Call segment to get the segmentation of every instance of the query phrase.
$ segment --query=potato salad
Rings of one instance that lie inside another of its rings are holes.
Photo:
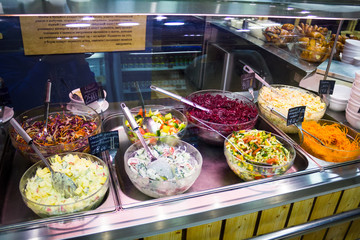
[[[109,173],[107,167],[103,166],[99,163],[86,158],[71,154],[61,156],[56,155],[50,159],[51,165],[54,170],[64,173],[72,179],[77,186],[74,196],[67,198],[53,188],[51,177],[51,173],[47,167],[42,168],[40,167],[36,170],[36,174],[28,180],[25,190],[25,194],[27,199],[41,205],[36,206],[43,206],[44,210],[51,215],[54,210],[51,206],[60,205],[62,206],[60,211],[65,212],[73,212],[85,208],[95,200],[104,197],[100,195],[89,201],[81,201],[95,193],[99,193],[104,184],[108,184]],[[75,203],[74,205],[70,203]]]

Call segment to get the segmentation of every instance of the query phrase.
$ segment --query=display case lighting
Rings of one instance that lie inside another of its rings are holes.
[[[167,22],[165,23],[164,24],[164,25],[169,26],[181,26],[185,24],[184,22]]]
[[[137,22],[122,22],[124,23],[120,23],[117,25],[122,26],[137,26],[140,24]]]
[[[75,27],[73,28],[78,27],[88,27],[92,25],[88,23],[71,23],[69,24],[64,25],[67,27]]]

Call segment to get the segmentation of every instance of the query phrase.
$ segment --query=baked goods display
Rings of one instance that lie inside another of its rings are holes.
[[[338,60],[340,60],[340,53],[342,53],[344,49],[345,43],[346,40],[349,39],[359,40],[359,38],[353,35],[346,36],[340,35],[339,34],[336,44],[336,51],[334,55],[334,58]],[[333,34],[332,33],[331,38],[329,43],[331,48],[333,47],[336,35],[337,34]]]
[[[298,40],[295,46],[295,51],[298,56],[302,59],[311,62],[322,62],[326,60],[329,56],[331,50],[329,42],[327,40],[326,36],[328,32],[328,29],[324,27],[320,27],[316,25],[313,26],[311,25],[301,23],[296,27],[296,31],[298,34]]]
[[[293,42],[295,38],[295,34],[294,32],[295,26],[292,24],[287,23],[281,26],[272,26],[268,27],[263,31],[263,35],[265,36],[267,42],[270,42],[278,46],[283,47],[287,45],[287,43]]]

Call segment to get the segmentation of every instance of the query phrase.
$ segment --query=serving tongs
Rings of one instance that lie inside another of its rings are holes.
[[[120,105],[124,114],[130,125],[133,131],[134,131],[148,156],[150,158],[151,162],[147,165],[148,169],[152,169],[154,170],[161,175],[167,177],[165,178],[170,179],[174,177],[171,167],[167,161],[163,158],[161,158],[157,159],[151,152],[141,133],[140,134],[139,126],[128,108],[125,103],[121,103]]]
[[[302,123],[300,122],[296,122],[294,125],[297,127],[301,134],[300,144],[302,144],[304,139],[304,132],[315,139],[317,141],[323,146],[325,146],[325,145],[320,139],[316,137],[312,134],[310,133],[306,130],[302,128]],[[271,112],[275,114],[284,120],[287,121],[287,117],[286,117],[281,113],[273,108],[268,106],[268,108]]]
[[[201,120],[193,116],[190,117],[196,120],[200,123],[208,128],[214,132],[218,134],[226,140],[237,150],[239,154],[243,156],[243,158],[245,161],[255,165],[264,166],[273,166],[273,165],[265,163],[257,162],[252,161],[247,159],[246,158],[240,149],[231,141],[225,136],[221,133],[210,126]]]
[[[156,133],[157,127],[156,128],[156,123],[154,121],[151,117],[146,117],[146,114],[145,105],[141,90],[139,86],[137,80],[135,83],[135,86],[137,90],[141,104],[143,116],[143,126],[146,126],[147,130],[148,130],[152,133]]]
[[[49,111],[49,107],[51,96],[51,88],[52,84],[50,79],[49,78],[46,84],[46,95],[44,105],[44,114],[45,124],[43,130],[46,134],[47,133],[48,119]]]
[[[45,164],[47,166],[51,173],[51,177],[52,185],[56,191],[63,195],[66,199],[75,195],[75,190],[77,189],[77,185],[73,182],[73,180],[64,173],[56,171],[54,171],[48,161],[42,154],[37,147],[33,144],[33,140],[31,138],[21,126],[13,117],[10,121],[10,123],[19,134],[34,151],[40,158]]]
[[[173,93],[161,88],[157,87],[153,85],[151,85],[150,88],[151,89],[158,92],[168,96],[171,98],[176,99],[174,100],[180,101],[195,108],[197,108],[203,111],[210,113],[212,112],[211,110],[206,108],[191,101],[185,98]]]

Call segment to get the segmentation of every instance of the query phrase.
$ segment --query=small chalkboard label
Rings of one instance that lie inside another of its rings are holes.
[[[241,80],[242,88],[243,90],[247,90],[251,87],[255,87],[253,85],[255,77],[255,73],[245,73],[241,75]]]
[[[319,89],[319,94],[328,94],[332,95],[333,93],[334,88],[335,84],[335,81],[333,80],[320,80]]]
[[[360,113],[360,107],[357,112]]]
[[[304,118],[306,106],[301,106],[297,107],[291,108],[288,110],[287,120],[287,124],[288,126],[294,124],[298,122],[303,122],[304,120]]]
[[[10,96],[8,92],[8,88],[6,87],[4,87],[0,89],[0,106],[4,106],[12,103],[11,102]]]
[[[119,147],[119,138],[118,131],[113,131],[109,132],[105,132],[92,136],[88,138],[90,149],[91,154],[97,154],[107,150],[120,148]]]
[[[98,83],[95,82],[90,84],[85,86],[86,87],[81,87],[80,90],[84,100],[84,103],[87,105],[98,100],[99,99],[98,92],[99,87]]]

